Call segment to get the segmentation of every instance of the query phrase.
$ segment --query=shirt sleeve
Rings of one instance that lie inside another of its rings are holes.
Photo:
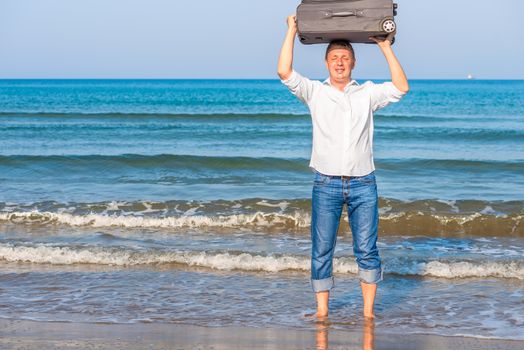
[[[370,89],[372,110],[375,111],[385,107],[391,103],[398,102],[406,93],[401,91],[391,82],[387,82],[379,84],[375,84],[370,81]]]
[[[287,86],[291,93],[294,95],[304,103],[308,105],[311,98],[313,94],[314,88],[314,83],[309,79],[304,77],[295,71],[293,70],[291,75],[288,79],[280,81],[286,86]]]

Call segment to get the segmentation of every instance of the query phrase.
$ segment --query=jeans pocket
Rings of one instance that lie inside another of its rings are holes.
[[[322,174],[318,172],[315,172],[314,183],[314,185],[318,186],[322,186],[328,183],[330,178],[329,177],[329,176]]]

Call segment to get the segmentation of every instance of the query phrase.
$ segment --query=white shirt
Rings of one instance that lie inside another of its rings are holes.
[[[343,92],[330,85],[329,79],[323,82],[310,80],[293,71],[290,77],[286,80],[282,80],[292,93],[308,106],[311,114],[313,127],[313,146],[309,167],[323,174],[337,176],[364,176],[375,170],[373,158],[373,112],[388,105],[392,102],[398,102],[405,94],[389,82],[378,84],[368,81],[360,86],[354,79],[346,86]]]

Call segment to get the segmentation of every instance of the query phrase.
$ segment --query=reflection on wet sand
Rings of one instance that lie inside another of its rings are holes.
[[[329,331],[330,323],[328,318],[317,319],[316,325],[317,329],[316,334],[316,350],[329,350]],[[362,350],[374,350],[374,336],[375,324],[373,319],[365,319],[362,325]]]

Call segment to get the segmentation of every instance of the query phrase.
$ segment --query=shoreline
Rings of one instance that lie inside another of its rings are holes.
[[[212,327],[195,326],[176,324],[156,324],[152,323],[130,324],[46,322],[0,319],[0,349],[97,349],[212,349],[216,350],[237,349],[284,349],[288,350],[299,349],[357,349],[367,350],[390,349],[429,349],[433,350],[446,349],[476,350],[487,349],[524,349],[524,341],[516,340],[504,340],[453,336],[453,337],[417,334],[406,335],[382,333],[365,324],[361,331],[345,331],[329,329],[319,325],[317,330],[303,330],[288,328]]]

